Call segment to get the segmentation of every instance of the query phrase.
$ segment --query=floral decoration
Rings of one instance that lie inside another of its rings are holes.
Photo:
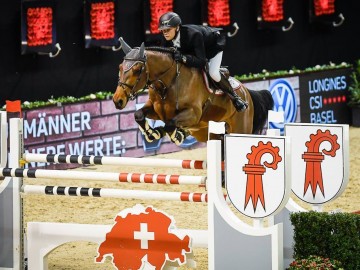
[[[101,2],[97,3],[92,3],[90,10],[90,25],[91,37],[96,40],[110,39],[115,37],[115,6],[114,2]]]
[[[263,0],[262,3],[262,17],[264,21],[270,22],[274,22],[283,20],[284,16],[283,5],[283,0]]]
[[[295,260],[291,263],[289,268],[286,270],[300,270],[304,269],[313,270],[320,270],[318,269],[325,270],[344,270],[344,268],[342,268],[342,264],[339,261],[321,257],[320,256],[310,255],[308,258],[304,259],[299,259]]]
[[[27,46],[43,46],[51,44],[53,39],[52,35],[53,19],[53,11],[51,7],[37,7],[33,8],[27,8]]]
[[[348,68],[352,67],[350,63],[343,62],[337,65],[331,62],[326,65],[317,65],[314,67],[310,67],[303,70],[298,69],[295,67],[289,70],[281,70],[273,72],[263,69],[261,73],[252,73],[244,75],[239,76],[235,74],[235,78],[243,82],[246,82],[256,80],[266,80],[264,79],[283,77],[300,75],[301,74],[319,71]],[[37,101],[31,102],[25,101],[20,105],[24,109],[32,109],[41,107],[58,105],[70,103],[82,102],[94,100],[104,100],[111,99],[113,92],[101,91],[78,98],[71,96],[64,96],[56,98],[52,97],[45,101]],[[7,107],[3,106],[0,110],[3,110]]]
[[[318,16],[323,15],[327,15],[335,13],[335,0],[314,0],[314,7],[315,15]]]
[[[150,10],[151,14],[150,31],[153,34],[161,33],[158,29],[158,25],[159,19],[161,15],[167,12],[173,11],[173,0],[150,0]]]
[[[208,24],[213,27],[224,26],[226,26],[230,24],[230,13],[229,0],[208,0]]]

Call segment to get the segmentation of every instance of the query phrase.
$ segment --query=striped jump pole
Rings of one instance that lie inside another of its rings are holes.
[[[116,198],[129,199],[156,200],[176,201],[189,202],[207,202],[207,193],[177,192],[156,191],[136,190],[111,189],[103,188],[98,188],[76,187],[54,186],[28,185],[23,185],[23,192],[26,194],[49,195],[77,196],[94,197]]]
[[[134,166],[157,167],[168,167],[172,168],[193,169],[205,170],[207,167],[206,161],[198,160],[186,160],[168,159],[142,158],[120,157],[95,156],[85,155],[73,155],[51,154],[43,154],[25,153],[23,156],[23,160],[26,162],[38,162],[79,164],[94,165],[119,165]]]
[[[109,181],[135,183],[169,184],[190,185],[201,185],[205,184],[206,176],[198,176],[176,175],[157,174],[137,173],[128,173],[122,172],[118,173],[102,172],[86,172],[71,170],[72,171],[62,170],[53,170],[33,169],[11,168],[0,168],[0,176],[7,177],[14,177],[37,178],[55,179],[74,180]]]

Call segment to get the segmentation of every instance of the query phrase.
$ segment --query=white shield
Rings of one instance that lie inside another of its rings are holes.
[[[233,134],[225,136],[225,166],[226,186],[228,197],[236,209],[243,214],[252,218],[262,218],[276,214],[284,207],[288,200],[291,188],[290,180],[288,171],[290,166],[288,154],[290,150],[289,141],[287,137],[278,137]]]
[[[291,163],[292,170],[291,174],[292,182],[292,190],[299,199],[311,204],[322,204],[338,197],[343,191],[348,183],[349,167],[349,129],[348,125],[319,124],[297,123],[285,124],[285,135],[291,138]]]

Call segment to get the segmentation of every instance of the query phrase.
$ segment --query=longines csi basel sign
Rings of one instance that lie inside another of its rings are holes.
[[[300,87],[300,98],[301,102],[300,106],[301,118],[301,122],[313,123],[336,124],[350,124],[350,111],[348,105],[348,97],[349,77],[350,69],[338,69],[340,70],[325,71],[313,73],[305,74],[299,77]]]

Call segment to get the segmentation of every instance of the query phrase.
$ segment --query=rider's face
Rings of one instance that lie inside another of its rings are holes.
[[[166,29],[161,30],[161,31],[163,35],[167,41],[173,40],[175,38],[176,34],[177,27],[174,27]]]

